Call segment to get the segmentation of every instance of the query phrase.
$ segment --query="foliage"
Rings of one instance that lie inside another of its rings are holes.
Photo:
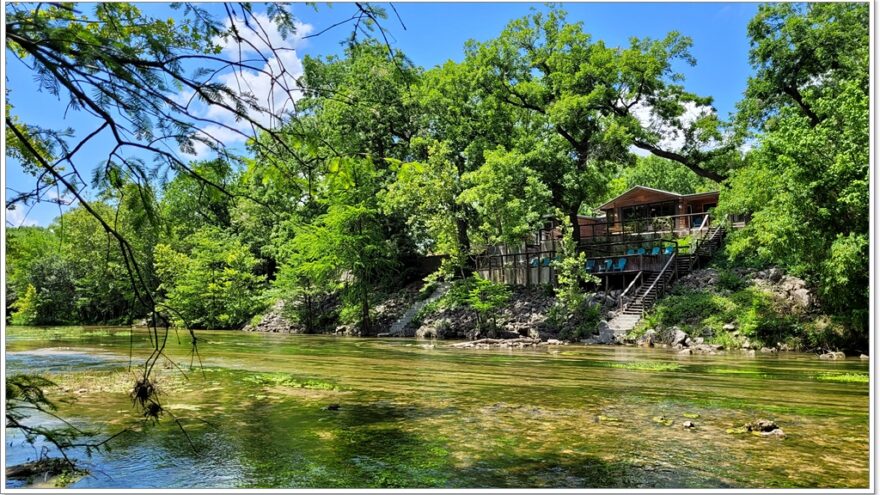
[[[474,274],[471,279],[465,300],[468,306],[476,312],[479,330],[493,335],[497,327],[497,317],[498,313],[506,304],[510,298],[510,288],[506,285],[493,282],[482,278]]]
[[[464,220],[462,209],[458,203],[458,199],[462,186],[461,177],[452,160],[452,153],[445,141],[428,146],[428,161],[424,163],[414,161],[402,163],[396,169],[396,180],[389,185],[383,197],[383,201],[386,211],[400,213],[405,217],[412,239],[426,252],[447,256],[440,271],[450,274],[461,270],[465,263],[469,244],[459,236],[459,222]]]
[[[214,226],[221,229],[229,229],[231,225],[231,211],[234,204],[233,198],[223,192],[230,187],[233,180],[231,167],[226,161],[218,159],[213,161],[193,162],[188,165],[202,179],[198,179],[188,174],[179,174],[164,186],[162,191],[161,212],[170,239],[183,239],[192,234],[201,226]],[[206,180],[220,187],[209,186]]]
[[[596,284],[600,279],[585,272],[586,253],[577,251],[577,246],[571,233],[572,227],[570,220],[557,209],[557,217],[561,218],[560,230],[561,238],[559,245],[558,258],[552,262],[555,269],[557,280],[557,285],[554,290],[555,294],[555,306],[551,309],[552,315],[551,320],[557,322],[557,326],[563,326],[562,338],[572,340],[579,340],[592,334],[601,316],[599,308],[590,305],[589,301],[592,294],[584,291],[584,285],[591,283]],[[574,324],[574,329],[566,328]]]
[[[744,279],[731,270],[727,269],[720,269],[718,272],[718,277],[717,286],[719,289],[733,292],[742,289],[747,285]]]
[[[56,404],[46,396],[45,390],[56,385],[51,381],[39,375],[23,374],[5,376],[5,397],[6,401],[5,420],[5,427],[17,429],[23,433],[26,442],[32,445],[39,440],[44,440],[55,447],[69,469],[75,469],[75,462],[68,457],[67,452],[76,447],[84,447],[89,456],[94,449],[101,448],[104,442],[88,443],[84,439],[95,436],[95,432],[79,429],[55,415]],[[34,410],[60,420],[61,426],[32,425],[27,422],[28,417],[32,415]]]
[[[79,146],[93,137],[21,121],[11,103],[6,108],[8,153],[36,178],[40,188],[12,199],[8,207],[30,203],[51,190],[80,202],[50,227],[9,229],[6,300],[18,323],[122,322],[162,313],[193,326],[236,327],[251,319],[270,298],[283,299],[288,310],[311,332],[342,320],[371,333],[376,295],[410,280],[416,255],[446,255],[442,269],[428,280],[462,278],[433,306],[467,306],[481,313],[481,324],[491,327],[503,290],[468,277],[470,257],[499,247],[520,248],[552,212],[567,225],[612,195],[638,184],[687,194],[716,188],[723,181],[718,214],[751,214],[747,228],[731,234],[725,251],[734,265],[777,265],[815,286],[830,323],[812,326],[787,313],[727,270],[720,273],[720,287],[729,294],[672,296],[648,320],[716,328],[728,320],[739,324],[742,335],[763,340],[790,333],[818,345],[868,333],[868,7],[862,4],[763,5],[749,26],[754,72],[731,127],[719,121],[709,98],[687,91],[679,66],[693,63],[690,39],[674,31],[659,39],[633,38],[623,47],[607,46],[553,6],[511,21],[495,39],[466,44],[463,59],[425,70],[383,42],[351,40],[337,56],[304,58],[302,77],[295,82],[273,73],[272,83],[296,84],[303,97],[280,112],[257,95],[223,85],[209,75],[252,69],[220,48],[241,43],[260,26],[251,5],[234,4],[221,19],[195,5],[181,5],[175,19],[152,18],[130,3],[88,6],[17,4],[8,13],[7,46],[32,69],[40,88],[95,118],[95,136],[108,134],[113,152],[88,160],[96,164],[89,191],[79,168]],[[592,332],[599,310],[586,304],[584,260],[573,248],[580,229],[565,227],[553,320],[573,336]],[[221,133],[247,136],[247,157],[237,156],[178,100],[182,91],[253,126],[253,135],[220,125]],[[269,6],[266,14],[283,34],[297,29],[286,6]],[[381,11],[357,3],[356,26],[376,27]],[[180,156],[198,150],[212,157],[191,161]],[[265,59],[283,55],[270,46]],[[652,154],[636,158],[633,147]]]
[[[586,253],[577,251],[577,246],[571,234],[572,225],[569,219],[563,215],[561,211],[557,210],[556,215],[561,218],[560,229],[561,236],[557,258],[552,262],[556,272],[557,280],[557,286],[555,290],[556,300],[569,314],[573,314],[582,307],[588,294],[583,292],[583,286],[588,283],[596,283],[599,279],[586,272]]]
[[[731,236],[727,252],[737,260],[751,259],[776,265],[816,286],[824,309],[847,318],[852,326],[867,335],[868,281],[869,162],[868,5],[839,3],[835,4],[783,4],[762,6],[748,27],[752,45],[751,60],[757,71],[749,81],[746,97],[739,105],[738,124],[742,133],[751,128],[758,132],[755,147],[742,167],[731,175],[728,189],[722,191],[718,211],[723,214],[752,214],[747,227]]]
[[[27,325],[36,324],[41,318],[38,308],[39,303],[36,289],[33,285],[28,284],[24,294],[10,305],[11,313],[11,323],[14,325]]]
[[[49,255],[39,258],[31,265],[24,297],[14,304],[12,317],[14,321],[26,324],[42,325],[57,324],[70,324],[78,321],[76,303],[77,299],[75,281],[71,265],[57,255]]]
[[[261,290],[265,285],[265,278],[252,273],[258,261],[243,244],[233,236],[214,227],[205,226],[183,240],[184,250],[178,251],[166,244],[156,245],[156,270],[162,281],[160,289],[165,295],[165,305],[173,310],[172,317],[176,322],[189,328],[240,328],[262,307]]]
[[[464,175],[462,179],[469,187],[459,195],[458,201],[469,206],[475,210],[481,220],[478,230],[478,239],[482,245],[502,245],[516,247],[540,226],[543,216],[547,213],[545,206],[550,194],[548,189],[538,178],[534,171],[527,166],[523,155],[498,149],[486,152],[485,163],[478,169]]]
[[[392,280],[399,254],[393,241],[387,233],[374,191],[382,175],[369,160],[352,159],[335,161],[324,200],[328,206],[327,212],[317,217],[312,223],[300,226],[291,244],[290,260],[281,271],[290,270],[292,275],[315,286],[321,291],[342,290],[344,304],[341,315],[343,321],[357,324],[365,335],[371,331],[371,308],[376,291]]]

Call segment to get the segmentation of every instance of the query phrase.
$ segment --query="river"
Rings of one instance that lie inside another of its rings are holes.
[[[624,347],[548,346],[533,350],[465,350],[448,348],[448,343],[398,339],[367,339],[209,331],[199,331],[201,367],[182,333],[168,340],[168,360],[158,369],[160,398],[167,412],[158,423],[142,425],[127,393],[133,381],[128,368],[142,362],[150,346],[146,331],[103,327],[6,328],[7,373],[42,373],[59,384],[48,390],[49,398],[74,400],[59,403],[59,415],[106,435],[133,427],[112,442],[110,451],[96,454],[85,462],[92,473],[70,485],[74,488],[337,487],[770,487],[867,488],[869,472],[869,411],[868,362],[855,359],[825,361],[808,354],[679,356],[672,350]],[[35,458],[36,450],[7,428],[6,466]],[[756,436],[731,430],[757,418],[773,419],[785,432],[785,438]],[[695,428],[683,428],[683,421],[693,421]]]

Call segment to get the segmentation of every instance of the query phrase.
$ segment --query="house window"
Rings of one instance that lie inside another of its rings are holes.
[[[651,218],[674,215],[676,205],[674,201],[672,202],[655,203],[621,208],[622,218],[624,221],[638,219]]]

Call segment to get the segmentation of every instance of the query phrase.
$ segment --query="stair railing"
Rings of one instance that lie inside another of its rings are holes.
[[[629,303],[625,305],[624,304],[625,297],[629,292],[635,285],[636,281],[637,281],[642,277],[643,271],[639,271],[639,272],[636,276],[626,288],[620,295],[618,299],[618,309],[621,311],[625,310]]]
[[[658,275],[646,292],[642,296],[643,302],[645,297],[653,292],[657,284],[663,277],[669,268],[670,264],[675,260],[676,256],[673,252],[669,259],[663,267]],[[644,304],[643,304],[641,312],[644,314],[646,308]]]

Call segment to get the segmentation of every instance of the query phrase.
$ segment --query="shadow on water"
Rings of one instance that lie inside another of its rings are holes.
[[[574,452],[563,454],[543,454],[532,456],[525,456],[502,454],[497,457],[478,461],[457,473],[462,486],[472,486],[518,488],[667,488],[703,487],[726,488],[730,486],[727,481],[719,478],[707,478],[705,473],[696,473],[688,470],[662,465],[649,465],[627,461],[609,461],[592,454]]]

